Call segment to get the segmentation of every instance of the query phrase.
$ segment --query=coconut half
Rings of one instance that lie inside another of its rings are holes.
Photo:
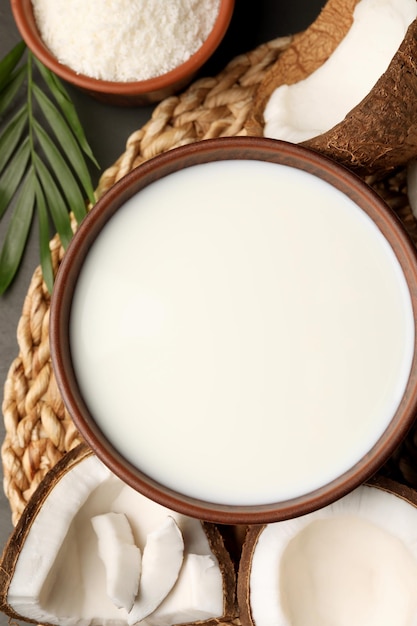
[[[187,621],[218,624],[219,619],[230,620],[237,616],[235,593],[235,570],[218,527],[166,509],[133,490],[108,470],[84,443],[68,454],[48,473],[30,500],[4,550],[0,566],[0,610],[14,618],[45,624],[64,626],[99,624],[117,626],[132,625],[146,617],[142,623],[148,626],[169,626]]]
[[[260,85],[245,128],[250,135],[262,135],[299,143],[324,154],[363,175],[388,171],[407,162],[417,154],[417,74],[416,70],[417,46],[417,3],[413,0],[329,0],[317,20],[303,33],[295,36],[289,48],[283,52]]]
[[[363,485],[338,501],[316,512],[294,519],[250,528],[244,541],[238,579],[238,600],[242,626],[364,626],[414,626],[417,622],[417,492],[394,482],[382,478],[378,483]]]

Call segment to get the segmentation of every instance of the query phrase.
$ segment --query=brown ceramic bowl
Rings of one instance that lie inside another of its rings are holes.
[[[52,362],[62,397],[77,427],[101,460],[134,489],[174,510],[203,519],[225,523],[263,523],[298,516],[328,504],[360,485],[381,467],[405,437],[416,415],[415,312],[417,288],[417,260],[414,246],[390,209],[364,182],[338,164],[300,146],[261,138],[212,139],[175,149],[144,163],[121,180],[97,203],[80,226],[63,259],[52,295],[50,330]]]
[[[115,82],[95,79],[85,75],[77,73],[67,66],[60,63],[45,45],[40,35],[34,16],[31,0],[11,0],[11,5],[14,18],[21,35],[29,48],[40,61],[62,79],[88,93],[96,99],[112,104],[122,106],[131,106],[151,104],[159,101],[179,91],[189,83],[197,72],[216,50],[225,35],[233,13],[234,5],[234,0],[221,0],[218,17],[210,34],[202,46],[184,63],[167,73],[157,77],[135,82]]]

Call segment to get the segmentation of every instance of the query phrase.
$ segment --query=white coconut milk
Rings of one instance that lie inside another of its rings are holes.
[[[328,482],[352,466],[375,443],[385,429],[402,397],[412,361],[414,329],[410,296],[402,271],[388,242],[365,213],[340,192],[311,175],[285,166],[253,161],[228,161],[194,166],[157,181],[127,202],[102,232],[89,253],[76,290],[71,319],[71,341],[74,364],[84,396],[99,426],[126,458],[155,479],[183,493],[217,503],[240,504],[268,503],[302,494]]]

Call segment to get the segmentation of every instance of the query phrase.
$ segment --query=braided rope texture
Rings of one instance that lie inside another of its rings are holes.
[[[41,269],[37,268],[34,273],[24,303],[17,330],[19,353],[10,367],[4,389],[3,412],[6,434],[1,450],[4,474],[3,487],[10,504],[13,524],[17,523],[30,497],[44,476],[64,454],[80,443],[82,439],[65,408],[59,393],[51,365],[48,334],[50,297],[42,279]],[[232,60],[218,76],[199,79],[180,95],[167,98],[156,107],[150,120],[128,138],[125,151],[101,176],[96,192],[97,200],[121,178],[143,162],[167,150],[200,140],[224,136],[246,135],[245,124],[255,92],[267,71],[292,41],[291,37],[276,39]],[[408,205],[405,184],[405,171],[400,171],[386,180],[367,180],[382,195],[402,220],[414,241],[417,242],[417,225]],[[405,455],[397,458],[394,463],[410,476],[413,471],[412,453],[417,445],[417,435],[410,434],[416,437],[416,446],[409,441]],[[58,269],[64,253],[57,236],[51,242],[54,272]]]

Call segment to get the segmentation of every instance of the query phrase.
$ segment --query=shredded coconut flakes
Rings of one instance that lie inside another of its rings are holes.
[[[186,61],[198,50],[211,32],[219,10],[220,0],[87,0],[32,0],[34,14],[42,39],[59,61],[75,71],[97,79],[121,82],[144,80],[164,74]]]

